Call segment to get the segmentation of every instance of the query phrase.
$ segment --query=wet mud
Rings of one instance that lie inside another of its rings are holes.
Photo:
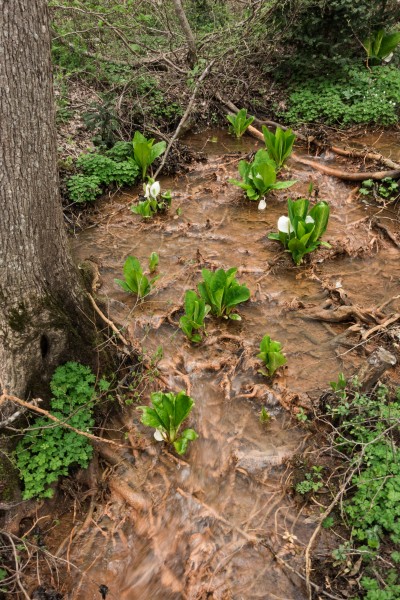
[[[77,261],[90,260],[97,265],[99,278],[97,294],[111,319],[152,358],[162,345],[163,357],[157,366],[163,378],[162,389],[187,390],[196,402],[189,421],[200,435],[183,458],[177,458],[153,439],[151,431],[140,424],[136,405],[123,405],[122,416],[109,424],[110,429],[130,431],[120,460],[126,462],[125,479],[134,499],[126,503],[115,479],[108,502],[96,508],[90,528],[70,548],[70,560],[79,567],[68,599],[83,600],[100,598],[99,584],[108,586],[108,598],[124,600],[213,600],[301,600],[307,597],[301,576],[305,549],[317,518],[295,502],[290,492],[288,460],[300,453],[307,443],[307,432],[294,416],[300,407],[309,412],[324,388],[343,370],[347,376],[357,371],[375,337],[360,345],[359,332],[347,334],[350,322],[329,322],[308,318],[313,309],[324,307],[337,294],[343,303],[368,311],[387,303],[388,314],[400,309],[398,286],[400,273],[399,248],[375,226],[371,216],[386,224],[397,237],[397,208],[363,205],[354,187],[291,163],[282,176],[299,181],[290,191],[269,196],[266,211],[261,211],[227,180],[236,176],[239,154],[256,151],[258,143],[249,137],[237,142],[220,131],[211,131],[185,140],[194,150],[207,154],[207,162],[193,164],[185,175],[161,180],[161,185],[174,191],[170,213],[146,222],[128,210],[140,192],[139,187],[103,202],[96,225],[78,234],[72,244]],[[226,268],[238,267],[238,280],[250,287],[251,300],[239,307],[242,322],[227,322],[209,318],[204,344],[190,344],[176,325],[185,290],[197,288],[202,268]],[[324,239],[332,244],[332,250],[320,249],[304,264],[297,268],[278,243],[266,239],[269,232],[276,231],[277,218],[286,212],[286,198],[306,195],[311,180],[320,197],[331,204],[331,218]],[[120,276],[127,255],[137,256],[144,265],[153,251],[159,253],[159,278],[152,293],[141,302],[121,290],[113,281]],[[271,381],[256,372],[261,365],[255,357],[264,334],[282,342],[288,365]],[[264,405],[272,417],[268,424],[260,423],[259,414]],[[138,403],[148,404],[148,392]]]

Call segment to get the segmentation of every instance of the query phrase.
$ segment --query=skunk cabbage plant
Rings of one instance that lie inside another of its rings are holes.
[[[135,161],[142,171],[142,179],[145,179],[148,167],[162,154],[165,152],[167,142],[163,141],[154,144],[154,138],[148,139],[139,132],[136,131],[132,142],[134,158]]]
[[[182,391],[175,395],[172,393],[155,392],[151,394],[151,399],[152,407],[144,406],[137,407],[142,413],[141,421],[144,425],[155,428],[154,438],[158,441],[164,441],[173,445],[177,453],[181,455],[185,453],[188,447],[189,442],[198,438],[196,431],[192,429],[186,429],[180,434],[178,433],[183,422],[189,415],[194,405],[193,399]]]
[[[266,150],[260,149],[256,154],[251,164],[244,160],[240,161],[238,167],[239,173],[242,177],[242,181],[229,178],[229,182],[239,187],[245,191],[249,200],[259,201],[259,209],[261,210],[266,207],[265,197],[270,191],[275,190],[285,189],[290,187],[296,183],[296,181],[276,181],[277,173],[275,163],[269,156]]]
[[[266,367],[267,371],[263,369],[259,370],[259,374],[260,373],[267,376],[272,377],[276,370],[287,362],[285,357],[281,351],[281,343],[273,340],[267,335],[265,335],[262,340],[260,344],[260,352],[257,356],[257,358],[261,359]]]
[[[262,130],[267,151],[269,156],[275,163],[277,171],[281,169],[283,165],[292,152],[293,145],[296,138],[291,129],[284,130],[279,127],[276,128],[275,134],[271,132],[264,126],[262,126]]]
[[[211,307],[205,303],[204,299],[199,297],[195,291],[191,290],[186,290],[184,302],[185,314],[180,318],[179,325],[182,330],[192,342],[201,342],[202,338],[200,334],[195,332],[205,329],[204,319],[210,311]]]
[[[234,320],[242,320],[238,314],[233,314],[232,311],[237,304],[247,301],[250,297],[250,290],[244,285],[240,285],[235,278],[237,268],[232,268],[225,271],[222,269],[212,272],[207,269],[202,270],[203,281],[198,286],[199,293],[202,298],[211,308],[211,313],[218,317],[228,318]]]
[[[288,199],[288,217],[282,215],[278,220],[278,233],[272,233],[268,235],[269,239],[281,241],[285,248],[290,252],[295,263],[298,265],[302,262],[304,255],[313,251],[320,245],[327,247],[332,247],[327,243],[319,240],[326,230],[328,224],[330,208],[328,204],[324,201],[319,201],[309,212],[309,200],[303,198],[295,201]]]
[[[247,111],[244,107],[235,114],[231,114],[227,115],[227,119],[231,125],[230,127],[231,131],[235,134],[238,139],[242,137],[245,132],[254,120],[254,117],[252,116],[247,117]]]

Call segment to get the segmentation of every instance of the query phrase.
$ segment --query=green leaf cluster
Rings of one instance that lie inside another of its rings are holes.
[[[158,275],[149,280],[143,272],[140,262],[136,257],[128,256],[124,264],[123,269],[124,280],[114,279],[114,280],[124,291],[136,294],[139,298],[143,298],[151,292],[154,282],[158,279]]]
[[[378,64],[392,53],[400,43],[400,32],[398,31],[390,33],[386,33],[382,28],[369,36],[363,43],[369,61]]]
[[[202,338],[200,334],[194,332],[205,329],[204,319],[210,311],[211,307],[205,303],[204,299],[199,297],[195,291],[191,290],[187,290],[185,294],[184,304],[185,314],[180,318],[179,325],[182,330],[192,342],[201,342]]]
[[[188,447],[189,442],[198,438],[198,434],[192,429],[186,429],[180,434],[178,433],[183,422],[189,415],[194,405],[194,400],[182,391],[175,395],[172,393],[155,392],[151,394],[151,401],[152,407],[145,406],[137,407],[142,413],[141,422],[147,426],[155,428],[166,442],[173,445],[177,453],[181,455],[185,453]]]
[[[125,142],[117,142],[112,148],[103,154],[99,151],[82,154],[76,161],[76,167],[79,173],[68,178],[66,184],[70,198],[73,202],[80,203],[93,201],[104,192],[105,188],[114,184],[120,186],[128,186],[133,185],[138,176],[139,168],[133,158],[132,144]]]
[[[345,454],[354,462],[361,456],[361,465],[351,480],[352,494],[345,500],[344,509],[352,529],[352,534],[355,539],[373,549],[379,548],[379,539],[384,535],[389,535],[393,543],[400,544],[400,449],[398,435],[400,424],[400,388],[394,399],[385,386],[380,386],[373,395],[368,395],[355,391],[350,394],[342,385],[338,388],[332,387],[335,392],[334,401],[327,406],[327,412],[333,418],[336,429],[335,441],[337,449]]]
[[[389,177],[387,177],[378,182],[371,179],[364,180],[359,190],[359,193],[364,196],[368,196],[379,201],[388,201],[393,202],[399,197],[400,191],[399,185],[396,181]]]
[[[269,156],[274,162],[278,171],[281,169],[287,159],[291,155],[294,142],[296,138],[291,129],[284,130],[278,126],[276,129],[275,134],[269,131],[266,126],[262,125],[262,130],[267,151]]]
[[[266,150],[260,149],[256,154],[252,162],[250,163],[244,160],[240,161],[238,167],[239,173],[243,180],[229,179],[229,182],[239,187],[245,191],[250,200],[256,201],[263,197],[271,191],[289,188],[297,182],[295,181],[276,181],[277,177],[277,172],[276,163],[270,157]]]
[[[158,157],[165,152],[167,142],[163,141],[154,144],[154,138],[148,139],[138,131],[136,131],[132,142],[135,161],[142,171],[142,179],[144,180],[146,176],[147,170]]]
[[[354,67],[337,76],[319,77],[304,80],[296,85],[289,97],[288,109],[284,112],[278,112],[279,117],[284,118],[286,122],[298,125],[304,123],[323,122],[329,125],[348,126],[354,124],[366,124],[373,123],[385,125],[392,125],[398,122],[400,99],[400,72],[398,68],[393,66],[372,66],[369,70],[364,67]]]
[[[15,457],[24,485],[23,499],[27,499],[35,497],[50,497],[54,494],[50,485],[58,480],[59,476],[67,476],[70,466],[77,465],[86,469],[94,451],[87,438],[67,428],[56,425],[54,421],[44,417],[36,419],[26,432],[16,448]],[[53,396],[50,403],[50,411],[52,415],[75,428],[87,432],[94,425],[93,410],[95,398],[95,383],[96,379],[90,368],[75,362],[69,362],[57,368],[52,378],[50,386]]]
[[[302,198],[295,201],[288,199],[288,219],[286,225],[287,232],[281,230],[276,233],[269,234],[268,238],[274,240],[281,241],[284,246],[291,254],[296,265],[300,264],[306,254],[312,252],[320,245],[331,247],[326,243],[319,240],[326,230],[328,223],[330,210],[328,204],[324,201],[318,202],[309,212],[309,199]],[[281,221],[285,217],[281,217],[278,222],[278,228]]]
[[[231,268],[226,271],[222,269],[212,272],[207,269],[202,269],[202,274],[203,280],[198,286],[198,290],[201,297],[210,308],[212,314],[218,317],[222,316],[234,320],[241,320],[241,316],[231,311],[239,304],[246,301],[250,298],[250,290],[244,285],[240,285],[235,277],[238,268]]]
[[[226,117],[230,124],[230,128],[231,132],[235,134],[238,139],[242,137],[245,132],[252,123],[255,117],[251,116],[247,117],[247,109],[243,108],[235,114],[230,114]]]
[[[157,198],[153,198],[151,197],[144,200],[139,201],[137,205],[132,205],[130,208],[133,213],[142,216],[143,219],[152,218],[155,214],[164,212],[168,210],[171,205],[172,199],[171,191],[169,190],[159,195],[161,196]]]
[[[276,370],[287,362],[286,358],[281,351],[281,343],[273,340],[266,334],[261,341],[260,346],[260,352],[256,357],[262,360],[267,370],[268,371],[262,370],[258,371],[262,374],[267,376],[272,377]]]

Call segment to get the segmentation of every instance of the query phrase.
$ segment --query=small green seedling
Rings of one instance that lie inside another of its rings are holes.
[[[126,260],[123,268],[124,280],[114,279],[115,282],[125,291],[136,294],[139,298],[143,298],[151,292],[154,282],[159,278],[157,276],[149,280],[143,272],[139,260],[135,257],[129,256]]]
[[[238,111],[238,114],[230,114],[226,117],[230,124],[230,131],[235,134],[238,139],[242,137],[245,132],[252,123],[254,121],[254,117],[252,116],[247,117],[247,109],[243,108]]]
[[[310,493],[319,491],[323,486],[322,476],[323,466],[312,466],[311,471],[305,474],[305,479],[297,484],[295,487],[296,492],[300,494],[305,495]]]
[[[291,129],[284,130],[279,127],[276,128],[275,135],[266,128],[268,127],[263,126],[262,130],[267,151],[269,156],[274,162],[278,171],[282,168],[285,162],[289,157],[291,155],[294,142],[296,138]]]
[[[205,303],[204,299],[199,297],[196,292],[192,290],[188,290],[185,294],[184,306],[185,310],[185,314],[180,318],[179,325],[182,330],[192,342],[201,342],[202,338],[200,334],[194,332],[201,330],[205,330],[204,320],[211,309],[209,305]]]
[[[194,405],[193,399],[182,391],[175,395],[172,393],[155,392],[151,394],[151,399],[152,407],[142,406],[137,408],[142,411],[141,422],[145,425],[156,429],[154,436],[157,441],[164,441],[173,445],[177,453],[181,455],[185,453],[188,447],[189,442],[198,438],[198,435],[194,429],[185,429],[179,436],[179,431],[183,422],[189,415]]]
[[[296,180],[288,181],[276,181],[277,173],[275,162],[269,156],[266,150],[261,149],[256,154],[251,164],[244,160],[240,161],[238,167],[239,173],[242,177],[242,181],[234,179],[229,179],[229,182],[239,187],[245,191],[249,199],[255,201],[259,201],[259,210],[265,209],[266,206],[265,197],[270,191],[275,190],[287,189],[296,183]]]
[[[329,216],[329,205],[324,201],[318,202],[308,213],[309,203],[308,199],[303,198],[295,201],[288,199],[288,217],[282,215],[278,221],[278,233],[273,233],[269,234],[268,238],[274,240],[281,241],[284,246],[291,254],[296,266],[302,262],[304,255],[311,252],[321,245],[330,248],[329,244],[318,239],[325,233],[328,224]]]
[[[260,423],[264,424],[268,424],[272,420],[272,416],[264,406],[261,409],[259,419]]]
[[[136,205],[131,206],[131,211],[136,214],[140,215],[144,218],[152,218],[156,213],[165,211],[170,207],[172,199],[171,192],[170,190],[161,194],[161,190],[160,183],[148,177],[148,183],[143,185],[145,200],[141,201]]]
[[[281,351],[281,343],[273,340],[267,335],[265,335],[260,344],[260,352],[256,357],[262,360],[267,370],[261,369],[257,372],[266,376],[272,377],[276,370],[280,367],[286,364],[287,360]]]
[[[150,273],[151,273],[155,272],[159,263],[159,257],[157,253],[156,252],[152,252],[149,258],[149,267]]]
[[[136,131],[132,142],[134,158],[135,161],[142,171],[142,179],[145,180],[147,170],[158,157],[165,152],[167,142],[163,141],[154,144],[154,138],[148,139],[139,132]]]
[[[199,293],[202,298],[211,308],[211,313],[218,317],[228,318],[232,320],[241,320],[241,316],[231,311],[239,304],[246,301],[250,298],[250,290],[244,285],[240,285],[235,278],[237,268],[232,268],[225,271],[222,269],[212,272],[206,268],[202,270],[203,281],[198,286]]]

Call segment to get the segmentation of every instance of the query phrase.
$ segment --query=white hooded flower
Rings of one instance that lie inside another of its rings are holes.
[[[282,232],[283,233],[289,234],[289,231],[293,233],[294,230],[290,222],[289,218],[285,216],[281,216],[278,220],[278,231]]]
[[[258,210],[265,210],[267,205],[265,200],[266,199],[262,198],[259,203],[258,206]]]
[[[308,215],[305,220],[305,223],[314,223],[314,219],[309,215]]]
[[[158,441],[164,441],[164,437],[162,433],[162,432],[157,429],[156,429],[154,433],[154,438]]]
[[[150,184],[146,184],[144,189],[145,191],[144,197],[147,199],[150,197],[150,190],[151,186]]]
[[[157,197],[160,193],[161,189],[160,184],[158,181],[155,181],[150,187],[150,188],[149,192],[153,199],[156,199]]]

